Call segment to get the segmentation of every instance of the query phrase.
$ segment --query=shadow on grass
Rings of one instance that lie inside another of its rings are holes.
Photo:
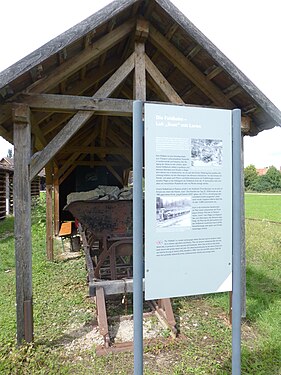
[[[255,322],[259,317],[262,314],[280,297],[281,293],[281,284],[278,283],[273,279],[267,276],[262,272],[260,272],[251,267],[247,267],[247,317],[251,322]]]
[[[97,323],[94,319],[93,321],[85,323],[75,329],[69,330],[69,332],[66,332],[60,335],[60,336],[53,340],[47,339],[38,339],[36,343],[36,345],[43,345],[47,347],[53,348],[54,347],[61,347],[66,346],[74,342],[74,341],[78,341],[84,337],[93,330]]]
[[[281,371],[281,360],[280,353],[281,349],[280,344],[276,343],[275,347],[264,347],[253,350],[243,347],[241,355],[241,373],[244,375],[280,375]],[[222,369],[225,374],[231,374],[231,358],[224,363]]]

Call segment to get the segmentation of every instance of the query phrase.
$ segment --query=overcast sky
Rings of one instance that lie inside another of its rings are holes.
[[[281,109],[281,99],[280,90],[281,84],[280,65],[281,57],[280,40],[281,30],[279,0],[237,0],[233,2],[222,0],[171,0],[235,65],[242,70],[277,107]],[[0,72],[33,51],[111,2],[106,0],[86,0],[80,1],[58,0],[49,0],[43,7],[35,0],[14,0],[1,3],[0,42],[1,49]],[[280,145],[281,133],[281,127],[260,133],[257,137],[245,137],[245,165],[253,164],[258,168],[275,165],[278,169],[281,165],[281,149]],[[0,157],[6,156],[9,144],[0,138]]]

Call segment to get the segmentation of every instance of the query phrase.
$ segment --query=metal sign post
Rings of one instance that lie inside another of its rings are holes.
[[[146,268],[145,291],[147,300],[227,291],[232,290],[232,375],[241,375],[241,257],[240,253],[241,241],[241,113],[239,109],[230,110],[156,105],[147,103],[145,107],[145,132],[146,168],[145,174],[146,212],[145,236],[146,240]],[[133,176],[134,180],[133,219],[133,268],[134,276],[133,291],[134,335],[134,375],[143,375],[143,275],[144,271],[143,256],[143,193],[142,189],[143,169],[143,101],[135,101],[133,107]],[[177,274],[174,283],[166,284],[166,269],[171,270],[171,262],[174,262]],[[169,208],[171,217],[162,220],[160,207]],[[215,265],[215,272],[207,278],[204,269],[210,269],[210,261]],[[216,191],[216,204],[211,204],[208,197]],[[206,212],[212,212],[214,221],[210,227]],[[198,200],[199,188],[202,194]],[[203,187],[201,181],[205,182]]]
[[[233,237],[233,282],[232,305],[232,375],[241,375],[241,196],[241,120],[241,112],[238,108],[232,111],[232,126],[233,134],[232,132],[233,146],[232,150],[233,154],[232,161],[233,169],[232,167],[233,175],[232,183],[233,187],[232,191],[233,215]]]
[[[142,119],[143,105],[142,101],[134,101],[133,108],[133,307],[134,329],[134,375],[143,375],[143,203],[142,180],[143,154],[143,123]]]

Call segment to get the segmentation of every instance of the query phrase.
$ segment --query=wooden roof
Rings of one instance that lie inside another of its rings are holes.
[[[11,172],[14,170],[14,166],[13,159],[7,157],[3,157],[0,161],[0,170],[3,170]]]
[[[145,41],[146,87],[146,101],[172,101],[177,103],[224,108],[240,108],[247,124],[244,130],[245,134],[257,135],[260,131],[281,125],[281,113],[259,89],[220,51],[168,0],[117,0],[41,47],[7,69],[0,73],[0,135],[13,144],[13,124],[12,107],[14,102],[30,104],[32,112],[32,132],[34,136],[34,152],[42,150],[61,130],[69,121],[77,111],[93,109],[93,103],[86,98],[93,97],[99,99],[104,84],[122,65],[127,64],[127,72],[111,94],[102,97],[134,99],[134,66],[129,59],[135,51],[135,38]],[[59,167],[71,158],[73,163],[83,165],[89,162],[118,164],[122,159],[125,165],[131,163],[131,115],[125,110],[122,117],[117,117],[105,109],[96,116],[91,116],[70,140],[67,145],[57,152],[56,157]],[[79,107],[74,100],[77,95],[81,99]]]

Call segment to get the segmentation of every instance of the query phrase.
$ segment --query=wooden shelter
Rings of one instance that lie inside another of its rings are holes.
[[[46,167],[46,190],[48,204],[52,201],[52,189],[54,186],[54,218],[55,232],[58,233],[59,185],[78,168],[82,166],[106,170],[122,185],[124,174],[132,165],[132,100],[136,99],[232,109],[240,108],[242,112],[242,134],[253,136],[264,130],[281,125],[281,113],[249,79],[230,61],[168,0],[117,0],[30,54],[4,71],[0,75],[0,134],[15,146],[14,185],[16,268],[17,278],[17,335],[19,343],[24,339],[31,342],[33,333],[32,310],[32,283],[30,217],[30,182],[42,169]],[[47,252],[52,260],[52,203],[47,205]]]

